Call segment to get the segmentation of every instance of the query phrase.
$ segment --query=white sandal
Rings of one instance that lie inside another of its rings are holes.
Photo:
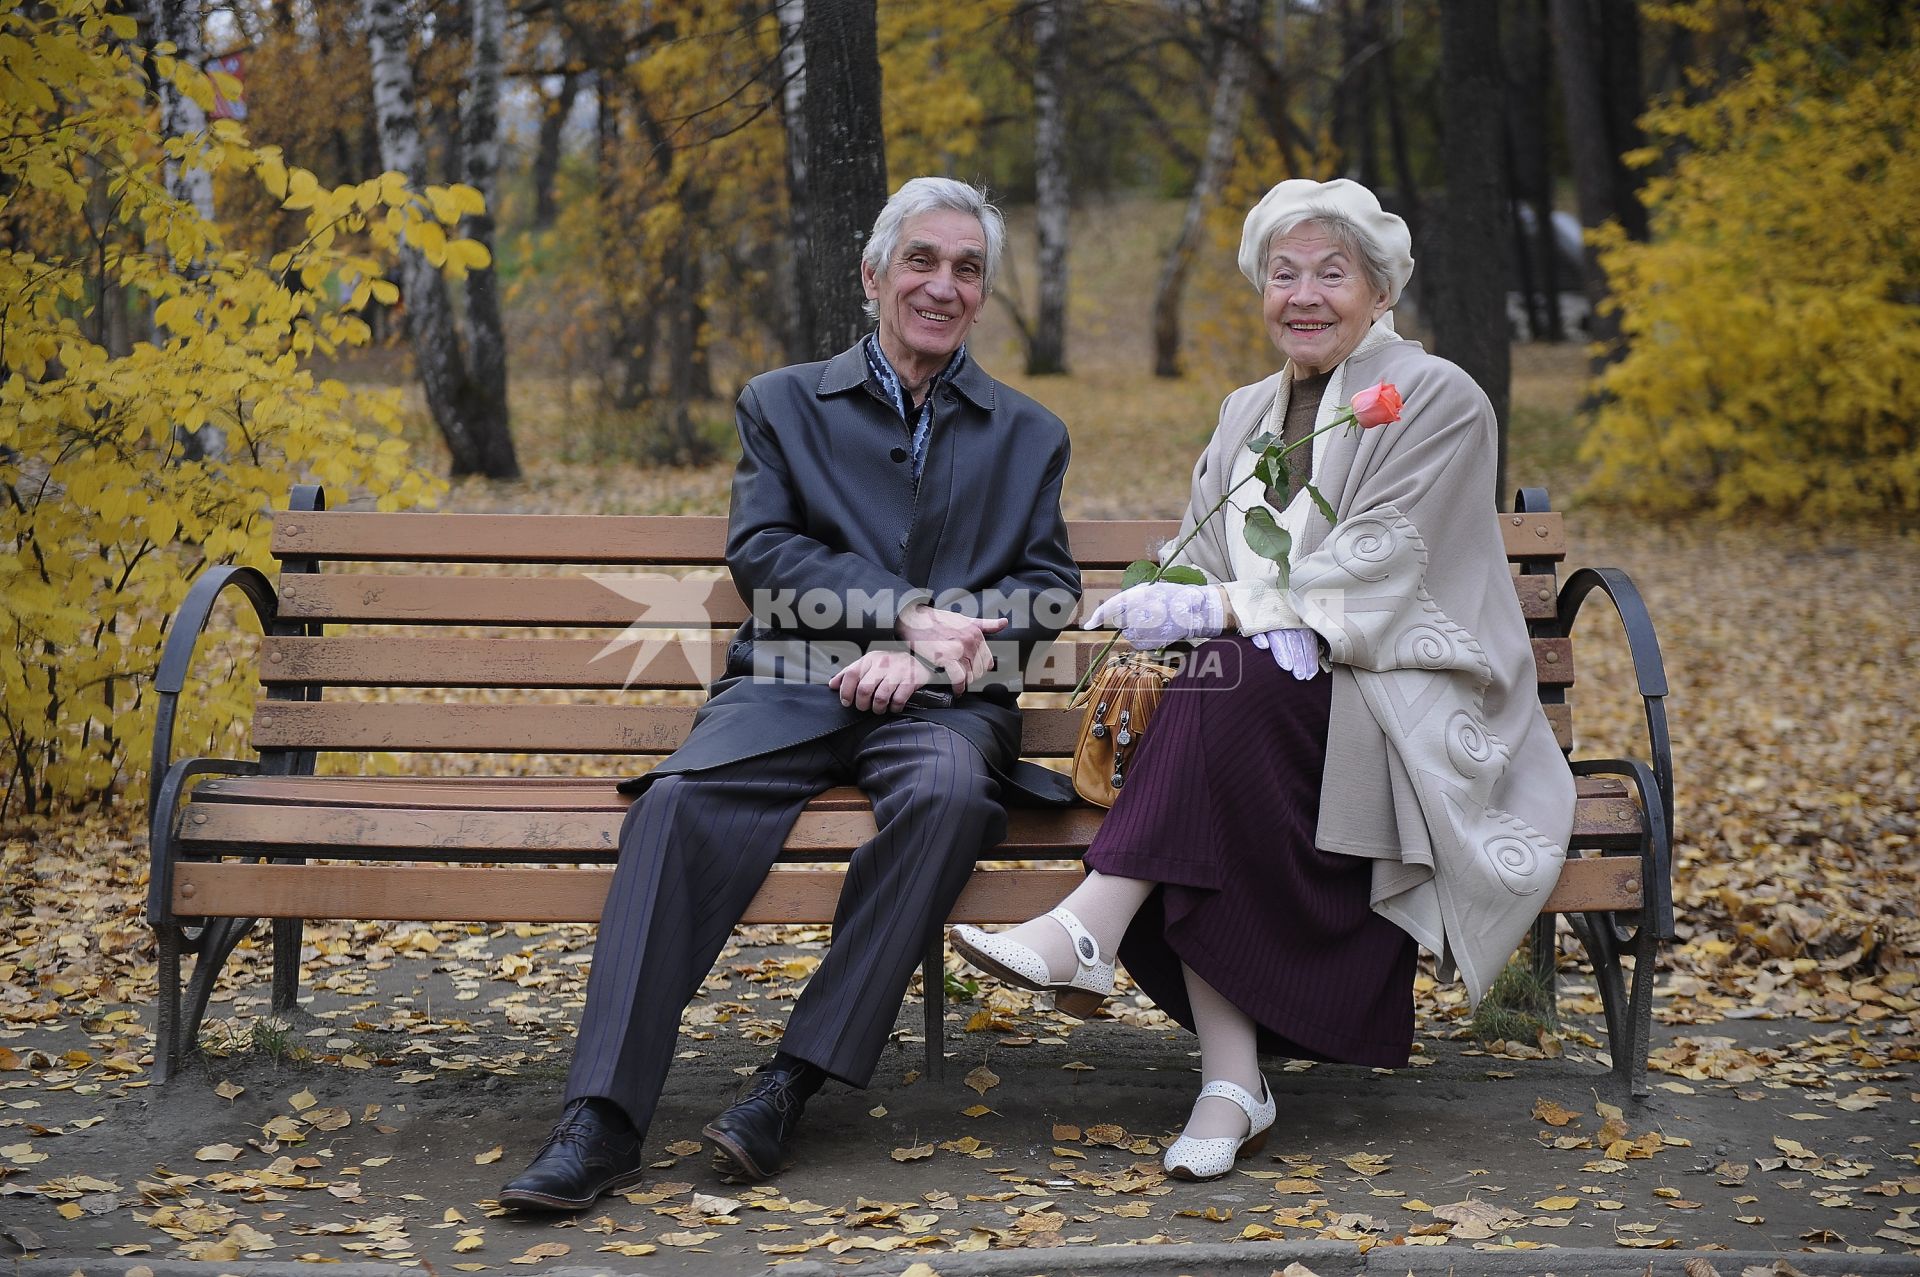
[[[1277,1106],[1263,1078],[1261,1099],[1257,1100],[1237,1084],[1224,1080],[1207,1083],[1201,1090],[1199,1098],[1214,1097],[1229,1099],[1239,1106],[1248,1118],[1250,1129],[1246,1137],[1190,1138],[1183,1133],[1163,1155],[1163,1165],[1168,1175],[1182,1180],[1199,1181],[1215,1179],[1231,1171],[1238,1158],[1259,1152],[1265,1146],[1268,1132],[1276,1117]]]
[[[1103,958],[1097,941],[1071,911],[1059,905],[1046,914],[1069,932],[1077,963],[1074,973],[1065,981],[1052,980],[1048,964],[1037,951],[1001,933],[990,933],[968,924],[955,925],[948,934],[955,950],[973,965],[1007,983],[1029,990],[1054,993],[1055,1008],[1078,1018],[1088,1018],[1113,991],[1114,964]]]

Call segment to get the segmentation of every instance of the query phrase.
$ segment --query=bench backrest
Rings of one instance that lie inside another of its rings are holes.
[[[267,698],[256,705],[251,743],[266,756],[333,751],[645,756],[670,754],[689,732],[701,689],[722,669],[728,637],[748,613],[723,566],[726,519],[713,516],[583,516],[341,512],[295,508],[277,515],[271,546],[281,564],[278,626],[263,640],[260,667]],[[1083,632],[1067,636],[1049,674],[1027,684],[1023,753],[1041,759],[1070,755],[1081,715],[1064,698],[1107,638]],[[1499,515],[1521,607],[1531,623],[1555,616],[1554,566],[1566,551],[1559,513]],[[1175,533],[1172,521],[1080,521],[1069,524],[1074,555],[1087,576],[1083,615],[1117,588],[1119,570]],[[1574,679],[1570,640],[1535,637],[1541,696],[1563,748],[1572,744],[1564,692]],[[482,689],[459,696],[404,689]]]

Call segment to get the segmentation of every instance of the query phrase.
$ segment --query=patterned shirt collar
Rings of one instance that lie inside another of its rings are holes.
[[[904,387],[882,351],[875,333],[869,333],[862,342],[869,369],[882,392],[912,432],[911,446],[912,478],[917,487],[924,467],[931,430],[935,392],[943,385],[953,380],[966,365],[967,352],[964,344],[956,351],[947,364],[929,383],[926,394],[917,410],[911,409]]]

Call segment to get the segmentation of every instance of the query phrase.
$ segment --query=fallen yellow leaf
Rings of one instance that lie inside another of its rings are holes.
[[[531,1265],[544,1259],[560,1257],[570,1253],[570,1247],[567,1243],[547,1242],[534,1245],[523,1254],[508,1261],[513,1264]]]
[[[503,1155],[503,1146],[497,1145],[489,1150],[473,1157],[474,1164],[479,1165],[491,1164],[499,1161]]]
[[[194,1156],[196,1160],[207,1162],[229,1162],[241,1156],[243,1150],[230,1144],[222,1143],[202,1147],[195,1152]]]

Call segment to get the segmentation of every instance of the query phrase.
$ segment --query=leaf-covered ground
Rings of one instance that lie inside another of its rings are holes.
[[[736,1271],[720,1261],[945,1251],[1074,1243],[1334,1237],[1362,1246],[1724,1245],[1920,1249],[1920,1109],[1920,859],[1915,853],[1920,587],[1914,536],[1875,528],[1634,523],[1578,506],[1568,515],[1573,563],[1625,566],[1644,588],[1666,652],[1677,785],[1679,943],[1663,958],[1651,1106],[1607,1108],[1597,999],[1563,936],[1566,1025],[1543,1039],[1484,1048],[1467,1039],[1462,995],[1423,976],[1417,1064],[1385,1078],[1340,1068],[1275,1072],[1285,1116],[1267,1155],[1218,1186],[1174,1186],[1158,1174],[1158,1150],[1185,1116],[1192,1044],[1137,998],[1081,1025],[990,985],[950,1009],[948,1080],[917,1079],[914,1000],[875,1093],[830,1092],[810,1117],[808,1163],[769,1187],[720,1185],[689,1138],[723,1095],[771,1047],[824,936],[804,930],[745,930],[683,1020],[681,1061],[650,1145],[660,1164],[643,1188],[575,1221],[533,1226],[499,1220],[488,1195],[537,1145],[563,1070],[591,947],[590,928],[322,924],[308,927],[302,1014],[283,1026],[266,1017],[264,941],[245,948],[217,994],[207,1038],[216,1055],[161,1098],[150,1087],[155,959],[144,922],[145,846],[138,810],[8,827],[0,838],[0,1234],[23,1251],[271,1258],[386,1257],[465,1269],[657,1254],[690,1271]],[[1113,329],[1086,343],[1077,376],[1027,385],[1071,423],[1077,446],[1067,501],[1074,516],[1172,515],[1222,389],[1261,370],[1226,356],[1182,382],[1153,382],[1115,352],[1138,348],[1139,333]],[[551,382],[519,383],[525,484],[455,489],[449,508],[619,512],[724,510],[727,468],[665,473],[585,462]],[[1570,491],[1577,476],[1566,434],[1578,352],[1527,350],[1518,356],[1514,479]],[[1582,755],[1644,754],[1630,667],[1615,625],[1597,611],[1578,631],[1576,726]],[[995,372],[1018,366],[1004,339],[977,343]]]

